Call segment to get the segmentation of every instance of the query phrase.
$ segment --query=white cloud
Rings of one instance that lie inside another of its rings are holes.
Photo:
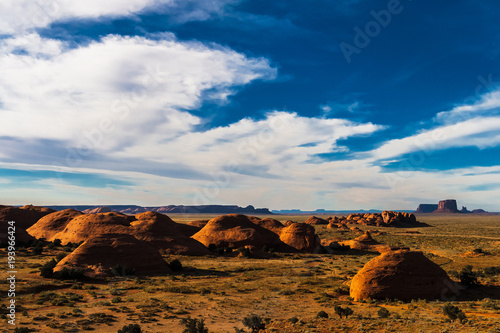
[[[91,19],[106,16],[128,16],[145,10],[154,9],[171,13],[174,19],[179,23],[196,20],[206,20],[215,15],[223,15],[225,5],[236,2],[233,0],[212,0],[208,1],[202,0],[123,0],[89,0],[85,1],[75,0],[46,0],[42,1],[24,0],[3,0],[0,4],[0,34],[18,34],[38,28],[44,28],[54,22],[75,19]]]
[[[448,124],[464,121],[468,119],[480,116],[484,116],[500,114],[500,90],[496,90],[483,95],[472,103],[457,106],[451,110],[438,113],[434,119],[436,121]]]
[[[478,117],[455,124],[442,126],[400,139],[396,139],[385,142],[382,146],[376,149],[370,153],[373,158],[377,160],[389,159],[417,151],[432,151],[445,149],[455,147],[469,147],[474,146],[480,148],[494,147],[500,143],[500,117]]]
[[[206,46],[200,43],[167,40],[155,41],[139,37],[110,36],[84,47],[68,49],[58,42],[41,38],[32,34],[1,41],[0,70],[4,76],[0,85],[0,104],[3,110],[0,114],[0,122],[11,124],[2,129],[2,135],[15,138],[65,140],[75,145],[100,132],[104,137],[98,145],[100,149],[111,149],[127,143],[132,135],[136,144],[165,140],[187,131],[200,122],[199,118],[185,111],[196,109],[208,98],[226,98],[234,88],[260,78],[269,79],[275,77],[276,72],[265,58],[249,58],[232,50],[216,46]],[[24,49],[24,53],[9,53],[16,49]]]

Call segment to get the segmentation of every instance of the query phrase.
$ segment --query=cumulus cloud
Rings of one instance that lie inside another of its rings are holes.
[[[91,137],[105,136],[99,143],[101,149],[114,149],[121,145],[126,145],[132,135],[134,142],[162,141],[192,129],[201,119],[186,111],[198,108],[207,99],[224,99],[233,92],[234,87],[246,84],[257,79],[272,79],[277,73],[265,58],[249,58],[232,50],[214,45],[207,46],[200,43],[171,40],[151,40],[139,37],[108,36],[87,46],[74,49],[66,48],[61,42],[41,38],[37,35],[32,34],[4,40],[0,43],[0,71],[4,76],[0,84],[1,122],[12,124],[1,131],[3,136],[17,138],[34,139],[64,140],[75,146]]]
[[[457,106],[451,110],[438,113],[434,119],[435,121],[445,123],[447,124],[459,122],[472,118],[480,116],[488,116],[500,114],[500,90],[495,90],[483,95],[472,103]]]
[[[227,4],[237,2],[233,0],[213,0],[209,1],[199,0],[110,0],[103,1],[97,0],[80,1],[76,0],[51,0],[43,1],[21,0],[8,0],[0,2],[0,34],[18,34],[38,28],[46,27],[54,22],[72,19],[93,19],[105,16],[128,16],[139,12],[153,9],[171,13],[177,23],[182,23],[195,20],[206,20],[215,15],[223,15],[224,8]]]

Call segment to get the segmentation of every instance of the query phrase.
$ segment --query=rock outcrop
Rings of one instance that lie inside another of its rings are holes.
[[[281,228],[279,236],[281,241],[299,251],[304,252],[317,252],[317,251],[321,244],[320,238],[316,235],[314,227],[308,224],[304,223],[290,223],[287,227]]]
[[[327,228],[339,228],[346,229],[345,224],[355,224],[371,226],[388,227],[421,227],[426,226],[426,224],[418,222],[414,214],[404,212],[384,211],[381,213],[354,213],[347,216],[335,217],[330,218],[328,224]]]
[[[373,239],[370,232],[366,231],[364,234],[352,240],[344,241],[339,242],[340,245],[349,246],[351,249],[367,251],[373,251],[382,253],[390,250],[390,246],[382,244],[378,242]]]
[[[16,241],[20,244],[29,242],[35,239],[25,231],[37,222],[40,218],[55,211],[47,208],[30,205],[27,205],[22,207],[4,206],[0,206],[0,244],[5,244],[8,242],[9,222],[14,221]]]
[[[310,216],[305,222],[306,224],[315,225],[327,225],[329,222],[327,220],[314,216]]]
[[[220,216],[210,220],[201,230],[191,237],[208,247],[212,244],[219,248],[224,247],[237,248],[245,246],[254,246],[260,249],[266,246],[280,252],[289,252],[291,248],[280,240],[279,236],[275,233],[255,223],[255,218],[250,217],[238,214],[229,214]]]
[[[87,240],[70,254],[63,259],[55,266],[54,271],[56,275],[65,268],[68,269],[82,269],[85,275],[90,277],[107,276],[112,275],[112,269],[118,265],[134,270],[134,274],[141,275],[162,275],[172,273],[167,263],[163,259],[158,250],[148,244],[144,241],[141,241],[130,235],[120,234],[100,234]]]
[[[146,241],[151,245],[158,249],[162,250],[169,254],[194,255],[206,255],[210,254],[208,248],[198,241],[189,237],[200,229],[193,226],[180,224],[173,221],[166,215],[155,212],[146,212],[135,215],[136,221],[131,222],[130,234],[140,240]]]
[[[438,209],[433,212],[435,213],[459,213],[458,209],[457,208],[457,204],[456,200],[452,199],[449,199],[445,200],[439,201],[438,205]]]
[[[40,219],[26,231],[32,236],[38,239],[44,238],[48,241],[54,241],[56,234],[64,230],[69,222],[74,218],[78,216],[83,215],[83,213],[72,209],[68,209],[56,212],[46,215]]]
[[[62,231],[52,236],[53,239],[60,239],[62,244],[83,242],[102,234],[128,234],[130,229],[130,222],[136,219],[120,213],[111,212],[109,213],[85,214],[76,217],[71,220]]]
[[[356,300],[369,299],[398,299],[402,300],[423,299],[436,299],[444,296],[452,284],[452,282],[444,270],[421,253],[408,250],[391,250],[384,253],[368,262],[354,277],[351,283],[350,290],[350,296]]]

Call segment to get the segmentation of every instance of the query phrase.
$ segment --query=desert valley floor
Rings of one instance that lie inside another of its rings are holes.
[[[374,240],[390,246],[406,247],[419,251],[446,271],[454,281],[459,281],[459,273],[469,264],[478,281],[478,286],[450,288],[444,299],[433,301],[422,300],[402,301],[389,299],[356,301],[349,296],[350,281],[362,267],[380,253],[361,250],[334,250],[329,253],[272,253],[266,259],[215,253],[202,256],[193,256],[161,254],[167,263],[177,259],[182,263],[182,269],[171,274],[156,276],[117,276],[103,279],[65,280],[40,277],[40,268],[49,261],[71,252],[73,247],[46,244],[40,254],[31,247],[17,249],[16,322],[17,332],[116,332],[127,324],[139,324],[143,332],[183,332],[185,326],[180,323],[182,318],[202,319],[210,332],[251,332],[241,321],[252,314],[259,316],[265,324],[265,332],[500,332],[500,215],[450,214],[419,214],[416,218],[430,227],[396,228],[357,225],[360,230],[331,229],[323,225],[315,225],[316,232],[322,240],[351,240],[369,229]],[[464,320],[451,320],[443,314],[443,308],[447,303],[457,307],[466,315]],[[171,214],[169,218],[179,223],[212,218],[216,216]],[[284,222],[288,220],[303,222],[310,216],[271,215],[272,218]],[[4,304],[8,289],[7,272],[2,270],[0,293]],[[348,307],[354,312],[346,318],[339,318],[335,310],[335,306]],[[1,324],[0,332],[13,332],[11,325]],[[1,249],[3,258],[7,257],[6,249]],[[7,322],[4,305],[2,319]]]

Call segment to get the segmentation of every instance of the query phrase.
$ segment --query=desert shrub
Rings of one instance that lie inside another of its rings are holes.
[[[69,268],[64,267],[61,271],[57,272],[57,277],[62,280],[75,280],[82,279],[86,276],[84,276],[84,272],[82,269],[74,268]]]
[[[113,303],[118,303],[122,301],[122,298],[118,296],[111,299],[112,304]]]
[[[53,269],[56,265],[57,263],[53,258],[52,260],[44,264],[40,269],[40,276],[44,277],[45,278],[49,278],[53,276]]]
[[[63,253],[59,253],[56,257],[56,261],[58,262],[65,258],[67,255],[66,253],[62,252]]]
[[[115,316],[102,313],[93,313],[88,316],[88,319],[96,323],[110,323],[116,321],[115,318]]]
[[[245,247],[241,247],[236,250],[243,256],[247,258],[251,257],[251,253],[249,249]]]
[[[83,284],[80,282],[76,282],[78,283],[74,283],[70,288],[71,289],[79,290],[83,289]]]
[[[135,273],[135,269],[133,268],[128,268],[120,264],[116,264],[118,265],[113,266],[111,270],[112,274],[116,276],[125,276],[134,275]]]
[[[293,324],[297,323],[299,320],[295,315],[294,317],[293,317],[287,320]]]
[[[42,254],[44,248],[43,244],[39,243],[32,249],[32,253],[36,255],[38,255]]]
[[[185,326],[185,328],[182,333],[209,333],[208,328],[205,327],[204,320],[202,319],[192,319],[189,317],[181,319],[180,323]]]
[[[500,266],[491,266],[493,267],[488,267],[484,268],[482,273],[483,273],[484,276],[493,276],[500,275]]]
[[[53,242],[54,245],[57,246],[61,246],[62,241],[59,239],[55,239]]]
[[[327,313],[325,311],[321,311],[317,313],[316,317],[319,318],[327,318],[329,317]]]
[[[216,245],[212,243],[213,244],[209,244],[208,249],[213,252],[216,252],[217,251],[217,247]]]
[[[115,295],[115,296],[124,294],[126,291],[119,289],[115,288],[111,288],[113,289],[110,289],[110,293],[111,295]]]
[[[242,321],[243,325],[249,328],[255,333],[259,331],[261,329],[265,329],[265,324],[260,316],[253,314],[251,314],[243,319]]]
[[[380,318],[385,318],[389,317],[390,313],[386,308],[381,307],[378,311],[377,313]]]
[[[72,247],[67,245],[63,247],[63,251],[66,252],[72,252]]]
[[[177,271],[181,271],[183,268],[181,261],[177,259],[171,261],[168,265],[172,271],[176,272]]]
[[[347,318],[348,316],[353,314],[353,310],[348,307],[342,308],[342,307],[337,305],[337,306],[334,307],[334,309],[337,315],[339,315],[339,316],[341,319],[343,315],[344,316]]]
[[[141,333],[141,327],[137,324],[128,324],[130,325],[125,325],[120,329],[116,332],[119,333]]]
[[[460,280],[461,283],[467,287],[473,287],[478,285],[479,284],[477,280],[477,272],[474,272],[471,265],[468,265],[462,269],[458,276]]]
[[[14,329],[14,333],[28,333],[33,331],[30,328],[26,327],[17,327]]]
[[[465,314],[459,308],[448,303],[443,308],[443,314],[447,316],[450,320],[454,321],[457,319],[461,320],[459,321],[464,321],[466,318]]]

